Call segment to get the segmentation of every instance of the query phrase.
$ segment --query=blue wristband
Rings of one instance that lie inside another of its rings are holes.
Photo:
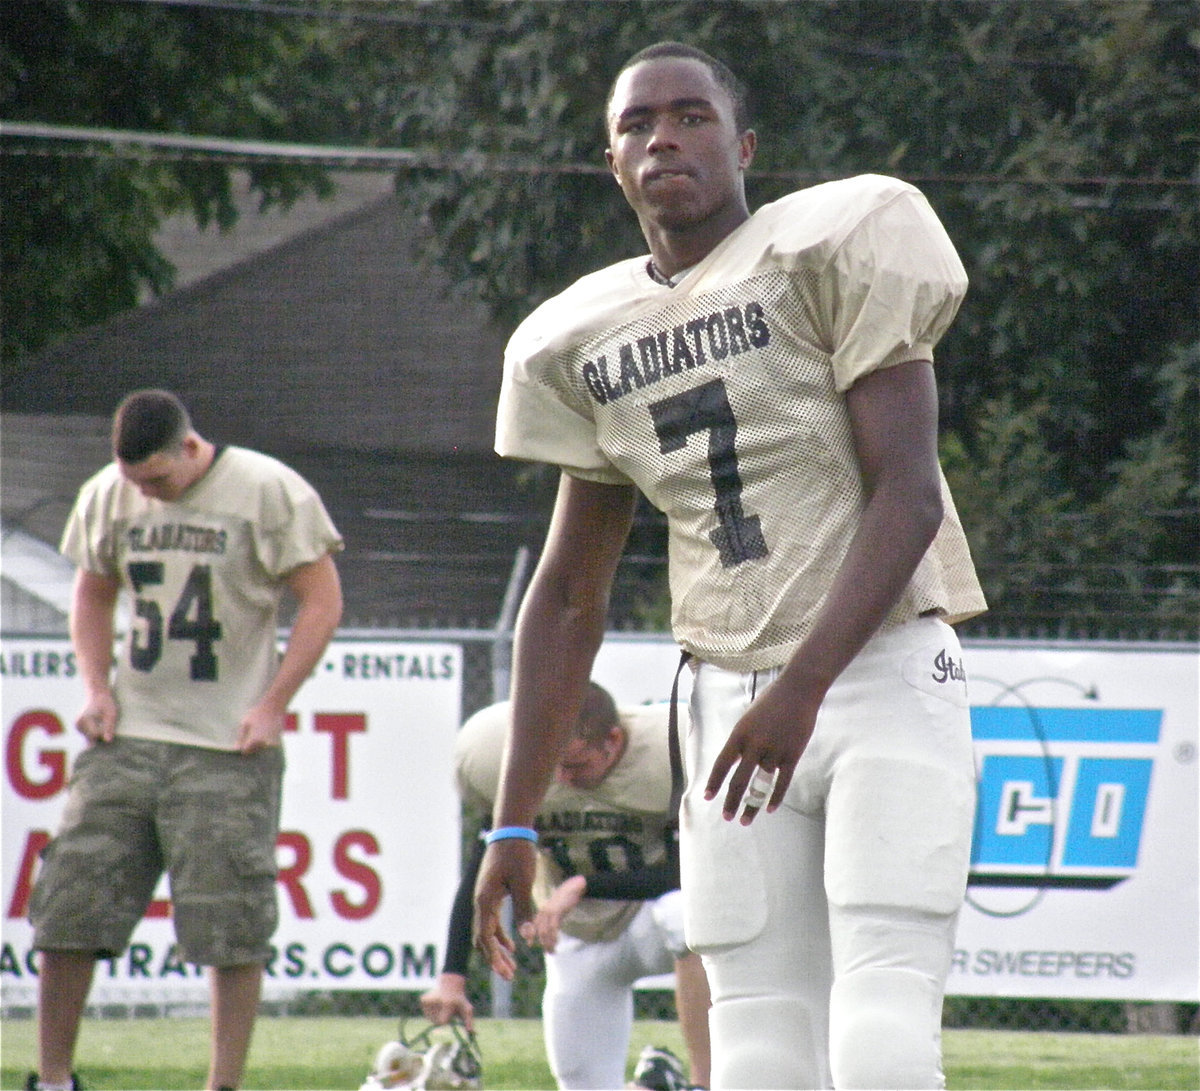
[[[497,841],[511,839],[521,839],[536,843],[538,839],[537,831],[529,827],[517,826],[505,826],[488,831],[484,837],[485,844],[490,844]]]

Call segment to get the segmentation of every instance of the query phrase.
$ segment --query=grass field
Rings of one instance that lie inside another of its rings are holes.
[[[1195,1038],[1181,1037],[952,1030],[945,1033],[946,1070],[950,1089],[1153,1089],[1157,1091],[1200,1091],[1200,1052]],[[389,1019],[365,1016],[264,1018],[259,1021],[244,1084],[246,1091],[338,1089],[357,1091],[379,1046],[396,1035],[396,1022]],[[207,1066],[207,1022],[203,1019],[85,1020],[80,1039],[76,1065],[89,1090],[199,1089]],[[486,1089],[547,1089],[553,1086],[544,1057],[540,1022],[533,1020],[482,1020],[478,1029]],[[0,1089],[19,1089],[35,1055],[35,1027],[32,1019],[5,1022],[0,1040]],[[683,1055],[677,1024],[643,1020],[635,1025],[630,1061],[647,1042],[667,1046]]]

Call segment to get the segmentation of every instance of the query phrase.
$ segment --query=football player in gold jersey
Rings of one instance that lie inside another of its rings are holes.
[[[236,1087],[241,1079],[277,915],[274,860],[283,769],[281,738],[288,703],[318,662],[341,617],[342,597],[333,555],[343,544],[315,490],[294,471],[264,454],[237,447],[218,447],[196,432],[180,399],[167,391],[145,389],[124,398],[113,417],[113,461],[83,485],[63,535],[62,552],[77,564],[70,628],[87,700],[76,725],[90,742],[75,762],[65,815],[34,886],[29,909],[39,962],[39,1071],[30,1084],[43,1090],[72,1087],[71,1058],[96,959],[122,953],[164,870],[171,876],[172,917],[182,959],[212,968],[212,1045],[207,1088]],[[130,597],[130,625],[113,672],[114,613],[120,595]],[[277,652],[277,610],[286,594],[298,609],[282,659]]]
[[[667,734],[668,705],[660,704],[618,708],[606,689],[593,682],[535,822],[539,838],[535,900],[539,910],[525,933],[545,950],[546,980],[542,1011],[549,1064],[560,1088],[622,1088],[633,1015],[633,988],[639,979],[675,971],[678,1013],[693,1086],[708,1086],[708,990],[699,958],[684,943]],[[511,708],[503,701],[480,710],[466,721],[455,740],[455,765],[459,791],[470,811],[491,818]],[[466,993],[471,897],[483,847],[482,834],[478,849],[468,861],[452,911],[442,972],[435,986],[421,997],[424,1013],[441,1024],[457,1016],[470,1028],[474,1012]]]
[[[969,861],[974,776],[964,669],[952,624],[986,609],[964,536],[938,464],[933,348],[952,320],[967,286],[961,260],[924,196],[905,182],[870,174],[800,190],[750,214],[743,183],[757,146],[738,78],[704,51],[662,42],[632,57],[614,79],[607,105],[608,165],[640,224],[650,253],[588,275],[540,307],[515,331],[507,349],[496,436],[500,454],[557,464],[563,471],[548,539],[520,616],[515,651],[512,730],[494,821],[500,831],[484,859],[477,888],[476,941],[500,972],[511,972],[510,942],[497,911],[511,893],[518,923],[530,918],[535,851],[519,831],[531,825],[577,712],[604,629],[609,587],[631,523],[637,489],[668,516],[672,629],[694,671],[681,820],[681,860],[687,942],[702,953],[712,993],[713,1087],[941,1087],[940,1011]]]

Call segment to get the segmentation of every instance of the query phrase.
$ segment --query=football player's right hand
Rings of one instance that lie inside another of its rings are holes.
[[[491,843],[485,852],[476,883],[473,933],[475,946],[493,970],[506,980],[512,980],[516,969],[514,941],[505,930],[500,917],[505,898],[512,897],[514,928],[518,929],[533,917],[532,889],[536,865],[536,848],[533,842],[520,838],[512,838]]]
[[[473,1033],[473,1007],[466,995],[466,978],[462,975],[454,973],[442,973],[433,988],[421,995],[420,1002],[424,1016],[436,1025],[444,1025],[449,1023],[456,1017],[460,1018],[468,1031]]]

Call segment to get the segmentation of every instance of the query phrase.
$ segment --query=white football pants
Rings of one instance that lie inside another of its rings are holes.
[[[641,978],[673,972],[676,958],[688,953],[683,940],[682,898],[678,890],[644,903],[618,938],[608,942],[587,942],[561,933],[554,953],[545,955],[546,984],[543,999],[544,1036],[549,1063],[560,1089],[617,1089],[625,1086],[625,1069],[633,1018],[633,986]]]
[[[940,1029],[942,1002],[969,865],[975,779],[965,681],[959,644],[952,628],[931,617],[876,635],[831,687],[782,806],[774,814],[760,813],[749,828],[720,818],[724,792],[708,803],[703,788],[716,756],[742,713],[778,672],[732,673],[701,662],[695,669],[686,757],[688,784],[682,808],[681,857],[687,940],[703,957],[714,1002],[710,1015],[714,1089],[943,1088]]]

